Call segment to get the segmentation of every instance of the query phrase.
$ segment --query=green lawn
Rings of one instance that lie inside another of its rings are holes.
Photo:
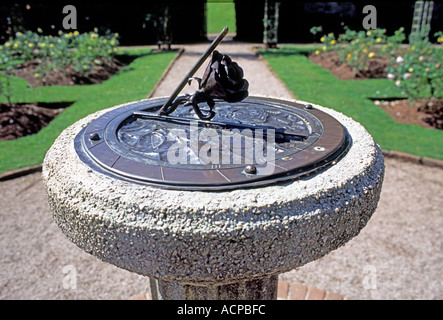
[[[364,125],[381,147],[386,150],[395,150],[443,160],[443,131],[423,128],[419,126],[396,123],[386,112],[374,105],[370,98],[400,97],[401,93],[393,83],[384,79],[349,81],[340,81],[324,69],[310,62],[306,56],[306,51],[313,48],[284,47],[277,50],[264,50],[260,53],[298,99],[308,101],[334,109],[347,115]],[[13,77],[13,102],[49,102],[72,101],[72,105],[37,134],[14,140],[0,142],[0,173],[18,168],[40,164],[49,148],[61,132],[69,125],[95,111],[123,103],[146,98],[176,54],[172,52],[152,54],[148,51],[134,51],[130,50],[124,53],[138,56],[132,63],[106,82],[96,85],[66,87],[60,86],[29,88],[24,80]]]
[[[207,33],[220,33],[222,29],[227,25],[229,29],[229,33],[236,33],[235,7],[233,0],[223,0],[219,1],[213,0],[208,0],[206,5],[207,11]]]
[[[402,97],[401,91],[388,79],[376,79],[352,81],[343,81],[339,80],[326,70],[309,61],[306,54],[311,48],[304,48],[291,46],[275,50],[264,50],[260,52],[272,68],[298,99],[325,106],[341,112],[359,122],[368,130],[382,149],[400,151],[424,157],[443,159],[443,131],[428,129],[415,125],[410,125],[397,123],[384,111],[373,103],[370,98],[382,99],[392,97]]]
[[[68,126],[80,119],[96,111],[116,105],[146,98],[160,78],[164,71],[175,56],[177,52],[153,53],[148,50],[128,50],[121,53],[138,56],[133,62],[104,83],[96,85],[76,86],[57,86],[29,88],[24,80],[17,78],[13,78],[13,102],[49,102],[72,101],[72,105],[38,133],[34,135],[28,136],[14,140],[0,142],[0,174],[6,171],[28,166],[40,164],[44,158],[47,151],[61,132]]]

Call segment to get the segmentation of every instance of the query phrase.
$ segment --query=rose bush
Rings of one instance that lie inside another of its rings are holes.
[[[17,32],[15,36],[0,46],[0,60],[3,64],[4,60],[12,64],[14,68],[23,63],[29,61],[34,61],[39,64],[33,77],[42,77],[53,69],[60,70],[64,70],[70,68],[84,75],[88,75],[95,65],[99,65],[111,60],[117,50],[118,43],[118,34],[114,34],[108,33],[104,35],[99,35],[97,29],[91,32],[81,34],[77,31],[66,33],[59,31],[57,36],[44,36],[41,29],[36,32],[28,31],[23,33]],[[0,69],[4,69],[1,65]]]
[[[438,32],[434,34],[437,44],[432,44],[424,34],[408,46],[402,45],[406,38],[403,27],[396,31],[390,36],[386,36],[386,29],[381,29],[362,31],[357,31],[344,27],[344,32],[337,37],[330,33],[320,37],[321,49],[315,51],[316,55],[333,50],[337,52],[340,61],[349,65],[355,70],[361,71],[367,70],[372,59],[378,58],[386,62],[387,78],[395,83],[409,99],[423,101],[422,108],[428,105],[431,100],[437,100],[443,97],[443,50],[441,46],[443,42],[443,32]],[[310,32],[315,35],[323,31],[321,27],[313,27]]]
[[[317,55],[328,51],[335,50],[338,54],[340,61],[349,65],[355,70],[367,70],[370,59],[379,58],[389,59],[392,54],[399,50],[400,45],[406,38],[403,32],[403,28],[398,29],[392,36],[386,36],[386,29],[381,29],[362,31],[358,31],[352,30],[345,26],[344,31],[336,37],[333,33],[323,35],[320,39],[322,45],[321,49],[315,52]],[[311,28],[311,33],[316,34],[323,30],[319,27]]]
[[[411,100],[422,100],[421,108],[427,107],[430,100],[443,97],[443,70],[442,66],[443,60],[443,51],[441,46],[435,46],[425,38],[415,42],[397,55],[392,57],[391,62],[387,69],[388,73],[388,79],[393,80]]]

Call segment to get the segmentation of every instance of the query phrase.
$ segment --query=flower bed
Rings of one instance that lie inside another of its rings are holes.
[[[336,37],[333,33],[322,35],[319,40],[322,44],[321,48],[313,52],[309,57],[311,61],[324,67],[341,80],[380,78],[387,78],[391,80],[402,90],[402,94],[408,98],[411,103],[399,103],[406,108],[410,105],[414,105],[418,112],[422,112],[426,115],[419,117],[428,119],[423,125],[431,124],[434,128],[443,129],[443,116],[441,110],[443,110],[443,50],[440,45],[434,45],[424,36],[418,38],[410,45],[406,46],[401,44],[406,38],[402,27],[390,36],[386,36],[386,30],[382,29],[363,31],[355,31],[345,27],[345,32]],[[443,43],[443,33],[439,32],[435,34],[438,43]],[[315,36],[322,31],[321,27],[313,27],[311,31]],[[401,114],[410,114],[405,111]]]
[[[119,69],[120,63],[114,58],[118,44],[118,34],[111,34],[99,35],[97,31],[80,34],[78,31],[67,33],[59,31],[58,36],[44,36],[40,30],[36,32],[28,31],[24,33],[17,32],[15,37],[0,46],[0,70],[3,74],[14,75],[25,78],[32,86],[47,85],[70,85],[88,83],[96,83],[85,79],[107,79]]]
[[[7,101],[0,104],[0,140],[9,140],[36,133],[45,126],[63,110],[40,107],[37,103],[15,103],[10,83],[13,76],[25,79],[30,87],[58,85],[69,86],[79,84],[87,84],[100,83],[109,78],[126,64],[115,57],[118,44],[118,34],[99,35],[97,30],[81,34],[77,31],[68,33],[59,32],[57,37],[43,35],[41,29],[36,32],[28,31],[24,33],[17,32],[14,37],[0,46],[0,96],[4,96]]]
[[[411,100],[416,100],[420,98],[429,98],[428,100],[443,97],[443,70],[442,66],[443,60],[443,51],[441,47],[433,47],[426,41],[421,41],[415,43],[392,58],[392,62],[387,69],[388,73],[387,75],[388,79],[395,81],[395,84],[400,87]],[[420,107],[424,107],[428,104],[425,99],[425,104]]]
[[[0,173],[19,168],[40,164],[49,148],[62,130],[87,115],[108,107],[146,98],[160,78],[164,71],[175,57],[178,52],[164,52],[153,54],[150,48],[129,48],[120,50],[128,60],[132,58],[130,65],[107,81],[97,85],[69,87],[65,86],[51,86],[34,88],[27,86],[24,80],[12,77],[10,88],[13,94],[13,102],[25,102],[40,101],[39,106],[49,107],[48,103],[56,103],[65,102],[64,107],[69,103],[73,103],[38,133],[7,141],[0,141]],[[5,97],[0,97],[0,102],[5,102]],[[43,100],[47,104],[42,104]]]
[[[338,62],[346,65],[355,72],[358,78],[386,78],[386,71],[380,72],[380,68],[385,69],[389,65],[392,56],[396,54],[401,48],[400,44],[406,39],[402,28],[397,31],[391,36],[386,36],[386,30],[382,29],[363,31],[355,31],[345,27],[345,32],[336,37],[332,32],[319,38],[322,45],[321,49],[315,51],[313,56],[320,56],[329,52],[335,52]],[[315,27],[310,30],[315,35],[322,31],[321,27]]]

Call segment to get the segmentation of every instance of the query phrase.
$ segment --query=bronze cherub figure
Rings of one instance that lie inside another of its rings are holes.
[[[188,94],[177,98],[167,110],[163,110],[160,114],[167,115],[171,113],[177,108],[179,104],[184,102],[185,106],[191,105],[199,118],[203,120],[210,120],[216,115],[213,110],[215,103],[214,99],[221,99],[228,102],[237,102],[241,101],[247,97],[249,84],[247,80],[243,78],[244,74],[242,68],[227,55],[222,54],[215,50],[202,78],[192,77],[188,79],[188,84],[191,84],[192,80],[196,80],[199,85],[198,91],[191,95]],[[210,110],[201,110],[198,103],[206,102]]]
[[[166,116],[174,112],[180,103],[184,103],[184,105],[192,105],[198,117],[202,120],[211,120],[215,115],[213,108],[215,104],[214,99],[221,99],[230,102],[237,102],[241,101],[247,97],[249,84],[247,80],[243,78],[243,70],[237,63],[233,62],[229,56],[221,54],[214,50],[228,33],[228,27],[225,27],[187,74],[165,103],[158,111],[158,115],[162,116]],[[181,91],[186,85],[191,83],[193,79],[197,80],[199,84],[199,89],[192,95],[188,94],[177,98]],[[212,53],[211,60],[206,69],[202,79],[193,77],[195,73],[201,66]],[[198,104],[204,102],[206,102],[210,109],[202,111]]]
[[[215,114],[212,110],[215,104],[214,99],[221,99],[228,102],[237,102],[241,101],[247,97],[249,84],[247,80],[243,78],[244,74],[242,68],[227,55],[224,55],[214,50],[211,60],[206,69],[202,79],[195,77],[188,80],[189,85],[193,79],[197,81],[199,85],[199,89],[193,94],[187,98],[188,100],[184,105],[192,105],[196,113],[200,119],[209,120],[213,118]],[[200,102],[206,102],[210,109],[205,116],[198,105]]]

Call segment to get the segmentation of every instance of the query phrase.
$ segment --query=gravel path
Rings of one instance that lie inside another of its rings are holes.
[[[250,44],[246,45],[232,41],[227,41],[220,44],[216,49],[220,52],[228,55],[243,68],[245,76],[249,83],[249,95],[262,95],[279,97],[293,99],[294,97],[281,81],[275,77],[268,67],[265,61],[256,54],[252,48],[256,45]],[[163,96],[169,96],[207,48],[209,44],[198,44],[194,45],[183,45],[184,52],[172,67],[167,76],[158,86],[152,96],[160,97]],[[197,83],[193,82],[190,86],[187,86],[183,89],[182,94],[187,93],[191,94],[197,90]],[[205,69],[209,60],[206,61],[195,74],[196,77],[203,77]],[[261,75],[259,76],[250,76],[252,75]]]
[[[291,282],[301,282],[308,286],[315,286],[329,291],[338,292],[344,296],[356,299],[443,299],[443,241],[441,235],[443,228],[443,217],[442,213],[443,203],[443,170],[399,161],[385,158],[386,169],[385,178],[380,200],[376,212],[361,233],[341,248],[320,259],[288,273],[281,275],[281,279]]]
[[[343,247],[318,260],[293,271],[280,275],[282,281],[302,283],[310,287],[317,287],[332,292],[337,292],[350,299],[443,299],[443,240],[440,233],[443,228],[442,210],[443,206],[443,170],[386,158],[386,174],[378,209],[360,234]],[[49,211],[40,173],[34,173],[21,178],[0,182],[0,299],[127,299],[135,294],[145,292],[148,286],[148,279],[100,261],[96,258],[87,254],[66,239],[53,222]],[[250,82],[250,93],[288,98],[294,97],[269,70],[264,62],[252,52],[251,46],[227,42],[219,45],[219,51],[230,54],[244,68],[246,77]],[[207,45],[185,46],[185,52],[174,65],[168,75],[174,75],[171,82],[167,78],[158,86],[154,96],[168,96],[189,68],[183,61],[187,60],[192,65]],[[253,78],[247,74],[261,74]],[[201,69],[195,76],[202,75]]]

